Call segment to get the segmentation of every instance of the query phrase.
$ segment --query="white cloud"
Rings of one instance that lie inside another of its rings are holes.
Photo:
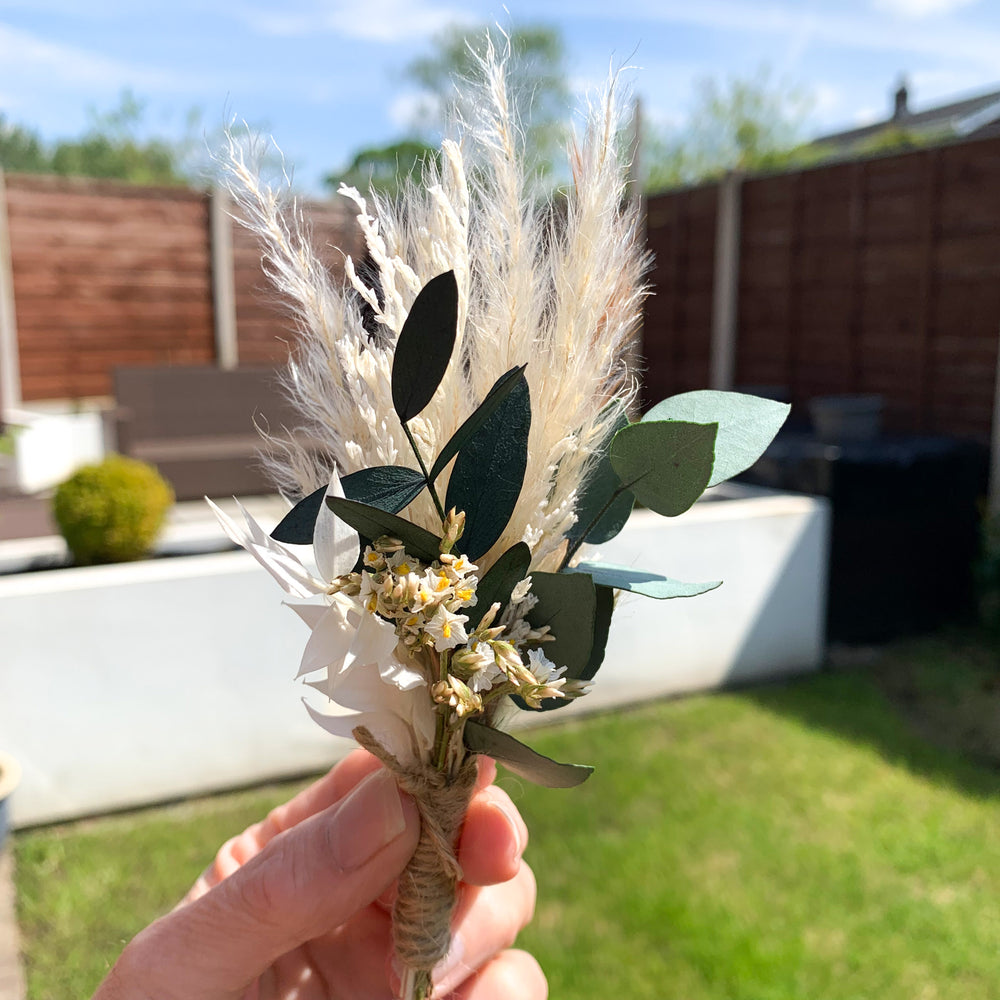
[[[244,15],[251,27],[263,34],[287,37],[297,37],[318,32],[330,32],[346,38],[379,43],[403,42],[432,35],[453,24],[470,22],[470,14],[463,9],[435,3],[431,0],[369,0],[362,4],[345,0],[319,0],[307,9],[286,9],[281,12],[266,10],[249,11]]]
[[[387,115],[389,119],[396,128],[404,130],[412,128],[415,124],[423,121],[436,120],[440,115],[440,108],[436,107],[435,99],[429,95],[413,91],[405,91],[396,95],[387,109]]]
[[[886,108],[883,107],[879,108],[870,105],[861,107],[854,112],[853,117],[854,125],[858,127],[864,127],[884,120],[886,116]]]
[[[766,4],[752,4],[739,0],[633,0],[629,10],[630,17],[638,21],[689,25],[731,35],[774,36],[786,40],[796,33],[807,32],[811,44],[818,43],[847,50],[921,54],[939,57],[945,52],[950,59],[964,59],[975,63],[989,76],[996,76],[997,54],[1000,49],[1000,32],[987,27],[948,22],[924,25],[917,23],[903,24],[884,13],[847,11],[773,1]],[[598,20],[619,17],[617,9],[602,0],[577,0],[577,16]],[[974,2],[970,0],[909,0],[910,6],[919,3]]]
[[[844,97],[841,89],[826,82],[821,82],[813,86],[809,91],[813,99],[813,111],[816,116],[824,119],[839,111],[843,105]]]
[[[962,66],[946,68],[919,70],[907,75],[911,107],[933,101],[942,96],[958,95],[964,92],[975,92],[984,90],[982,74]]]
[[[907,18],[916,19],[942,14],[947,14],[977,2],[977,0],[875,0],[875,8],[891,14]]]
[[[85,49],[47,41],[31,34],[0,23],[0,82],[5,79],[22,87],[29,81],[59,82],[82,86],[116,90],[123,86],[158,87],[168,83],[168,75],[141,66],[125,64]]]

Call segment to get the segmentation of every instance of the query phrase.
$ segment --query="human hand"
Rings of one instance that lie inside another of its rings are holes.
[[[92,1000],[390,1000],[400,985],[392,965],[391,906],[396,880],[414,852],[420,830],[415,804],[371,755],[358,749],[324,777],[221,848],[215,860],[176,909],[147,927],[128,945]],[[544,1000],[548,993],[544,975],[531,955],[508,947],[531,918],[535,897],[535,877],[520,857],[527,841],[527,829],[506,793],[492,785],[496,765],[480,757],[478,781],[459,842],[458,855],[464,874],[454,921],[452,949],[435,974],[435,996],[467,1000]]]

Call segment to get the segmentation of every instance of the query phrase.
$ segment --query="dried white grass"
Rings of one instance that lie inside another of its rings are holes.
[[[286,210],[284,193],[262,182],[235,145],[226,164],[228,185],[246,223],[263,241],[265,267],[277,290],[292,302],[299,335],[285,382],[307,433],[323,442],[343,473],[378,464],[416,465],[390,401],[391,346],[419,289],[438,273],[454,269],[461,294],[456,353],[438,393],[410,427],[428,464],[505,370],[525,362],[533,407],[528,466],[518,506],[501,540],[480,563],[488,566],[502,550],[523,539],[532,547],[534,569],[556,569],[566,533],[575,522],[574,505],[590,464],[608,429],[600,411],[611,398],[630,403],[636,384],[624,361],[639,322],[647,261],[641,242],[638,207],[626,201],[627,167],[620,154],[624,112],[613,75],[601,99],[590,106],[584,135],[569,146],[572,180],[561,219],[558,207],[535,200],[518,147],[518,127],[508,103],[503,57],[490,49],[483,58],[480,98],[473,121],[458,123],[457,138],[443,142],[440,166],[426,166],[419,183],[409,183],[398,201],[367,200],[351,188],[340,192],[355,202],[368,253],[378,268],[384,300],[382,306],[348,257],[343,284],[335,284],[312,250],[303,217],[294,202]],[[329,479],[329,469],[304,447],[292,443],[274,463],[279,486],[290,495],[302,495]],[[362,298],[388,333],[388,349],[373,345],[362,324]],[[426,493],[407,510],[407,517],[434,530],[441,525]],[[441,497],[446,490],[447,472],[437,482]]]

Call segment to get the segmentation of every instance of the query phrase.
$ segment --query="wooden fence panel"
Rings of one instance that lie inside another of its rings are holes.
[[[742,186],[735,384],[783,387],[802,414],[809,399],[818,395],[857,392],[883,393],[891,430],[990,435],[1000,323],[1000,138],[745,180]],[[110,371],[118,365],[210,364],[215,361],[208,196],[193,191],[12,175],[6,183],[22,399],[102,397],[110,392]],[[718,189],[707,185],[651,197],[647,207],[648,240],[655,257],[644,321],[645,398],[651,400],[709,384]],[[288,309],[271,291],[253,238],[238,226],[234,231],[234,275],[239,361],[247,365],[282,364],[295,334]],[[306,205],[317,249],[338,281],[346,252],[358,257],[363,245],[350,206],[339,202]]]
[[[190,191],[11,174],[6,178],[14,292],[23,400],[105,396],[111,393],[110,371],[117,364],[190,364],[212,362],[214,353],[207,196]]]
[[[654,252],[654,266],[650,277],[654,294],[647,299],[643,327],[643,350],[645,369],[643,395],[647,404],[676,393],[706,386],[709,380],[714,251],[717,200],[714,187],[690,189],[650,198],[647,205],[647,223],[650,249]]]
[[[277,295],[262,268],[261,253],[256,237],[241,225],[234,223],[233,250],[238,349],[240,365],[280,365],[287,360],[290,346],[295,338],[294,322],[289,310],[289,304]],[[336,282],[342,278],[344,257],[349,254],[357,260],[363,250],[363,241],[353,211],[343,198],[331,203],[311,202],[304,207],[312,235],[312,244]]]
[[[772,386],[786,392],[802,417],[809,399],[820,395],[867,392],[884,395],[889,430],[961,434],[987,439],[990,434],[1000,325],[1000,139],[964,143],[744,181],[742,191],[735,385]],[[696,216],[684,210],[691,192],[675,192],[650,200],[649,239],[652,250],[667,257],[653,272],[657,295],[647,312],[647,382],[661,394],[707,384],[707,373],[679,360],[706,357],[710,322],[677,305],[678,283],[689,296],[686,265],[696,245],[703,259],[711,259],[715,231],[712,211]],[[716,187],[697,188],[703,203],[717,197]],[[710,283],[698,293],[711,295]]]

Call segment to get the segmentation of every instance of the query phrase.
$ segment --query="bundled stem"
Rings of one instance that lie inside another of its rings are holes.
[[[403,1000],[428,1000],[431,993],[431,970],[447,955],[451,934],[450,923],[456,901],[461,869],[455,854],[455,845],[475,784],[477,771],[474,757],[466,756],[451,770],[440,770],[428,763],[403,764],[380,744],[365,727],[359,727],[353,731],[357,742],[380,760],[395,776],[401,788],[414,798],[421,818],[421,831],[416,851],[400,878],[393,914],[393,931],[396,954],[404,970]]]

